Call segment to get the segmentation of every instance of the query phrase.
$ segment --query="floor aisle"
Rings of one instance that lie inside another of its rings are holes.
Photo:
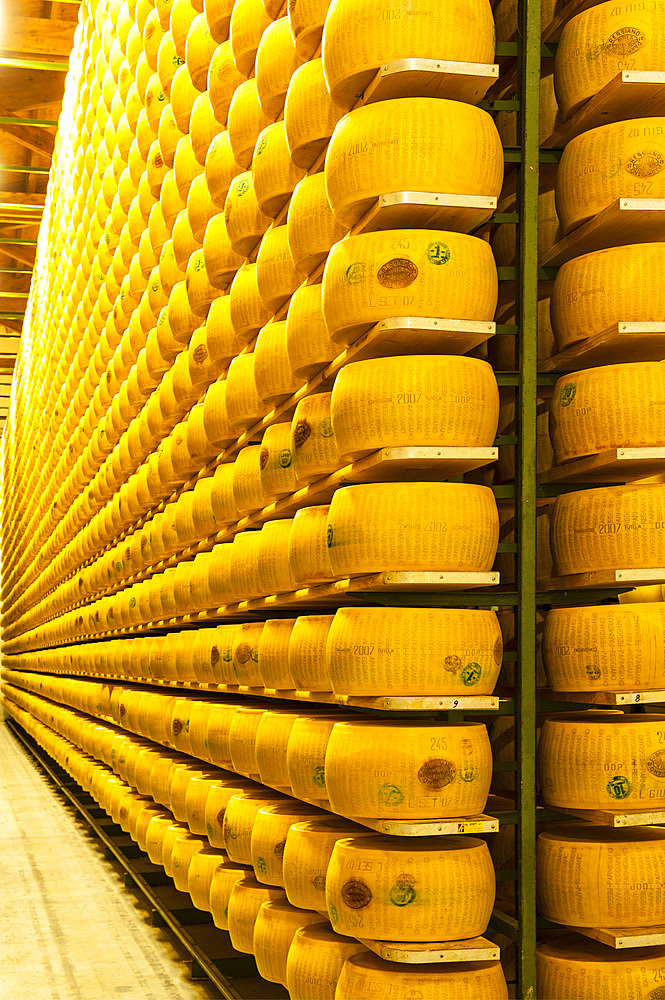
[[[177,952],[175,942],[164,929],[151,926],[146,911],[139,908],[118,874],[103,855],[103,847],[91,836],[24,753],[4,722],[0,720],[0,888],[3,896],[0,917],[0,1000],[110,1000],[119,996],[127,1000],[201,1000],[220,996],[211,983],[191,983],[185,959]]]

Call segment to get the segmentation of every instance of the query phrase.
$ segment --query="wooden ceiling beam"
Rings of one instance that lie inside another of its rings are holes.
[[[5,16],[3,19],[2,32],[0,36],[0,50],[4,52],[35,54],[62,57],[68,57],[72,49],[76,22],[42,18]]]
[[[0,69],[0,91],[2,95],[1,102],[3,111],[14,111],[18,112],[46,106],[55,102],[61,103],[64,90],[64,77],[62,73],[29,71],[24,69]]]
[[[16,142],[20,145],[49,160],[52,156],[54,143],[54,138],[50,133],[45,133],[41,130],[37,131],[24,126],[4,124],[0,126],[0,133],[10,136]]]
[[[27,251],[15,248],[9,249],[0,246],[0,255],[17,261],[30,267],[34,267],[34,258],[29,258]]]

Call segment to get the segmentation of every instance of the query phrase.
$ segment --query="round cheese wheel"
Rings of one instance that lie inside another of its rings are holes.
[[[259,445],[254,445],[240,450],[233,465],[233,495],[236,507],[242,514],[260,510],[265,505],[266,499],[263,489],[260,472],[260,459],[261,449]]]
[[[236,89],[229,107],[227,125],[230,143],[237,163],[246,170],[250,167],[259,135],[272,121],[263,111],[258,99],[256,80],[252,78],[239,85]]]
[[[230,20],[233,7],[233,0],[208,0],[204,7],[207,22],[211,33],[215,40],[220,44],[228,39],[230,28]]]
[[[259,776],[262,783],[290,794],[291,790],[286,761],[286,753],[290,731],[299,713],[279,710],[275,712],[264,712],[256,732],[256,754]]]
[[[471,816],[481,814],[486,804],[491,779],[492,759],[489,738],[485,726],[478,723],[435,725],[430,723],[393,722],[380,725],[364,722],[342,722],[334,727],[326,750],[325,769],[326,787],[333,811],[351,817],[388,817],[396,819]],[[376,766],[377,759],[381,760],[381,767]]]
[[[243,349],[243,342],[237,338],[230,317],[230,296],[222,295],[212,301],[206,322],[206,339],[211,362],[224,369]],[[191,413],[188,422],[188,428],[192,418]]]
[[[542,728],[538,752],[538,767],[543,796],[547,804],[557,808],[621,810],[643,808],[658,808],[658,803],[665,795],[661,773],[665,774],[664,757],[661,745],[665,716],[654,715],[642,716],[595,712],[579,712],[546,719]]]
[[[484,933],[488,925],[495,899],[495,874],[488,847],[484,841],[469,837],[425,838],[405,845],[385,836],[340,839],[334,846],[326,877],[326,901],[333,928],[343,934],[352,934],[357,926],[358,910],[362,911],[364,937],[375,940],[406,941],[454,941],[472,938]]]
[[[223,131],[224,127],[218,122],[214,116],[209,94],[207,90],[198,95],[195,100],[192,108],[190,120],[190,134],[191,146],[195,157],[200,167],[204,167],[209,149],[213,139]]]
[[[331,690],[331,681],[327,670],[326,645],[329,631],[335,615],[306,615],[297,618],[290,636],[288,652],[288,669],[297,689],[308,691]]]
[[[235,602],[250,600],[260,596],[264,596],[258,570],[258,560],[260,535],[258,531],[236,533],[232,546],[230,570],[230,580],[233,597]],[[260,679],[254,683],[261,684]]]
[[[293,465],[293,454],[291,450],[291,426],[288,422],[272,424],[267,427],[263,435],[260,457],[261,475],[263,490],[270,498],[277,499],[295,492],[298,488],[298,482]]]
[[[325,168],[326,186],[331,207],[337,220],[349,229],[372,207],[389,186],[391,191],[433,192],[438,191],[454,194],[499,197],[503,177],[503,152],[496,126],[488,113],[471,105],[444,99],[413,97],[375,103],[358,108],[347,115],[336,126],[327,151]],[[471,224],[474,229],[484,219],[479,215]],[[372,141],[378,133],[383,137],[380,144]],[[492,209],[486,209],[486,220],[492,216]],[[460,227],[464,229],[464,220],[459,218]]]
[[[191,864],[194,857],[209,845],[206,838],[187,834],[179,838],[175,842],[171,856],[171,862],[173,869],[173,878],[176,889],[186,892],[188,888]]]
[[[280,519],[265,523],[259,534],[257,562],[258,575],[262,594],[267,595],[293,592],[297,587],[288,557],[288,541],[292,524],[292,519]],[[286,685],[269,683],[264,679],[265,687],[282,687]],[[286,647],[284,653],[286,658]]]
[[[257,391],[254,370],[254,353],[248,353],[235,358],[230,365],[227,377],[226,404],[228,420],[234,428],[247,429],[259,422],[269,411],[267,406],[261,401]]]
[[[332,474],[338,470],[342,465],[331,417],[331,393],[319,393],[305,397],[297,405],[291,422],[291,447],[296,477],[302,483],[308,483]]]
[[[257,812],[252,829],[251,842],[252,862],[257,880],[263,883],[284,886],[283,867],[283,857],[286,838],[291,824],[314,818],[322,815],[317,808],[294,801],[262,808]]]
[[[618,830],[574,823],[541,833],[537,839],[538,912],[548,920],[571,927],[641,927],[654,926],[662,921],[665,908],[665,898],[661,889],[663,868],[665,864],[665,832],[654,829]]]
[[[287,352],[292,371],[297,377],[308,380],[323,369],[337,355],[338,351],[331,339],[324,319],[322,307],[322,284],[303,284],[292,295],[286,320],[286,340]]]
[[[301,908],[326,912],[326,875],[334,846],[340,839],[372,836],[372,832],[347,820],[332,816],[292,824],[287,833],[283,856],[283,873],[285,890],[290,903]]]
[[[206,736],[207,747],[212,763],[220,767],[230,768],[231,763],[229,739],[230,726],[238,705],[213,705],[211,709],[208,718]],[[220,650],[221,656],[227,663],[226,658],[229,654],[228,646]]]
[[[215,289],[226,290],[244,262],[244,258],[235,252],[232,247],[228,236],[224,214],[220,213],[212,218],[208,225],[204,236],[202,253],[208,280]]]
[[[321,43],[324,25],[331,0],[298,0],[288,7],[288,18],[297,53],[304,59],[310,60]]]
[[[435,355],[384,358],[352,363],[343,368],[336,379],[331,399],[331,415],[337,446],[343,459],[353,460],[383,447],[416,446],[491,446],[496,435],[499,416],[499,393],[493,370],[486,362],[474,358]]]
[[[263,32],[272,20],[267,13],[261,0],[237,0],[234,4],[230,22],[230,41],[236,65],[239,71],[246,76],[250,74],[254,66],[255,57]]]
[[[235,500],[234,488],[237,476],[235,463],[219,465],[214,474],[210,494],[210,502],[215,522],[222,525],[229,524],[239,519],[240,513]]]
[[[333,245],[345,235],[344,227],[336,222],[327,198],[324,173],[310,175],[301,180],[296,186],[290,203],[287,224],[288,246],[295,268],[303,274],[309,275],[324,261]]]
[[[270,218],[261,211],[258,204],[251,171],[247,171],[236,176],[230,184],[224,207],[224,211],[229,239],[234,250],[244,256],[248,256],[255,249],[271,222]]]
[[[254,932],[254,952],[259,975],[266,980],[286,985],[287,977],[287,959],[290,947],[297,930],[312,925],[318,925],[321,920],[320,914],[307,912],[296,908],[287,903],[272,902],[263,904],[257,916]]]
[[[187,889],[196,908],[210,913],[210,890],[214,874],[218,867],[224,864],[227,856],[225,852],[208,848],[204,848],[191,859],[188,871],[188,884]]]
[[[276,121],[283,109],[286,95],[291,78],[294,72],[304,60],[297,53],[287,17],[280,17],[265,28],[256,55],[256,85],[263,113],[272,121]]]
[[[228,906],[231,893],[236,883],[246,877],[251,877],[251,868],[231,862],[227,862],[219,865],[214,874],[211,883],[209,900],[211,913],[216,927],[223,930],[228,930]]]
[[[284,113],[284,120],[287,141],[293,161],[298,166],[308,170],[325,149],[337,123],[343,115],[343,111],[331,99],[324,77],[322,59],[316,58],[299,67],[292,76],[286,98]]]
[[[223,210],[228,192],[232,182],[242,171],[235,159],[227,131],[223,131],[212,140],[205,162],[205,172],[207,187],[214,204]]]
[[[187,37],[185,58],[187,67],[191,76],[194,86],[201,92],[206,90],[209,66],[217,47],[215,40],[211,35],[205,14],[200,12],[192,23]]]
[[[360,0],[332,0],[327,17],[323,53],[326,78],[333,99],[344,108],[351,108],[383,64],[396,60],[412,58],[417,53],[420,58],[486,63],[494,62],[494,21],[489,0],[457,1],[443,6],[432,0],[419,6],[418,16],[398,18],[385,16],[384,9],[378,1],[367,3]]]
[[[552,551],[557,569],[560,575],[602,570],[655,568],[665,565],[665,540],[662,529],[665,522],[665,485],[647,485],[618,486],[584,490],[559,496],[554,506],[550,530]]]
[[[249,685],[262,685],[259,669],[259,647],[263,626],[263,622],[251,622],[238,625],[233,640],[233,670],[239,683]],[[243,716],[244,721],[249,723],[251,716]],[[234,717],[233,725],[238,725]],[[255,709],[247,709],[247,712],[251,712]],[[258,725],[258,717],[255,724]]]
[[[607,449],[630,447],[657,447],[662,440],[661,421],[660,415],[665,405],[665,365],[659,362],[642,362],[629,364],[605,366],[568,374],[559,379],[555,388],[550,411],[550,433],[557,461],[561,462],[597,453]]]
[[[303,508],[296,512],[289,537],[288,548],[288,557],[297,586],[306,586],[335,580],[335,575],[331,564],[327,542],[327,531],[330,506],[315,506]]]
[[[347,958],[344,964],[335,995],[336,1000],[367,1000],[389,990],[394,1000],[408,1000],[419,993],[422,1000],[474,1000],[481,996],[486,1000],[507,1000],[508,988],[500,962],[476,962],[409,966],[385,961],[373,954],[361,954]]]
[[[206,833],[210,842],[214,847],[223,848],[225,844],[223,837],[223,822],[227,804],[234,795],[238,795],[251,790],[259,791],[259,786],[246,779],[237,778],[229,779],[223,778],[213,785],[209,786],[205,804],[205,811],[204,816],[206,828]]]
[[[491,611],[460,609],[373,608],[342,608],[335,615],[327,638],[326,667],[335,692],[339,694],[374,696],[388,695],[415,696],[453,695],[471,693],[479,695],[493,693],[502,661],[503,644],[497,615]]]
[[[295,935],[288,954],[286,971],[288,992],[292,1000],[334,1000],[336,987],[346,959],[365,951],[361,944],[355,940],[342,937],[330,929],[327,923],[308,925],[298,930]]]
[[[230,729],[230,741],[231,757],[233,768],[237,773],[249,776],[258,776],[258,766],[256,758],[255,739],[258,725],[264,710],[260,708],[246,708],[242,707],[234,714]],[[244,663],[241,668],[240,675],[243,680],[245,676],[250,679],[254,676],[253,670]],[[234,657],[234,662],[238,662],[238,657]]]
[[[278,121],[264,129],[258,137],[252,168],[257,198],[261,211],[273,218],[277,217],[294,191],[295,187],[306,172],[292,161],[287,142],[284,121]]]
[[[245,81],[245,75],[237,70],[230,41],[224,41],[217,48],[211,59],[208,74],[208,89],[212,110],[215,118],[221,126],[226,127],[228,119],[228,111],[236,89]]]
[[[255,377],[258,395],[266,406],[275,406],[287,399],[304,385],[304,381],[293,374],[289,361],[286,344],[286,321],[276,321],[267,324],[260,330],[255,346],[254,354],[255,360]]]
[[[269,305],[265,303],[260,291],[258,264],[245,263],[238,271],[232,283],[229,291],[230,309],[230,318],[238,340],[248,344],[271,317],[271,310]]]
[[[339,241],[330,251],[323,276],[323,313],[330,337],[337,344],[348,345],[381,320],[399,316],[415,316],[492,321],[496,309],[498,290],[495,261],[488,244],[476,237],[436,230],[399,230],[361,234]]]
[[[303,800],[327,805],[328,794],[326,787],[325,762],[326,750],[334,724],[345,718],[340,712],[313,716],[301,716],[294,722],[287,747],[287,764],[290,782],[294,795]]]
[[[228,905],[228,926],[231,942],[235,950],[253,954],[254,946],[253,938],[257,917],[263,903],[272,901],[281,902],[287,900],[282,890],[274,887],[261,885],[254,878],[247,877],[236,882],[230,894]]]
[[[592,995],[603,995],[612,1000],[632,995],[658,1000],[662,978],[665,973],[665,949],[652,947],[625,951],[616,951],[602,944],[574,935],[565,935],[537,944],[538,991],[552,1000],[583,1000]]]
[[[302,281],[302,277],[295,269],[289,249],[287,230],[286,226],[272,227],[264,236],[259,247],[256,266],[259,291],[264,307],[271,313],[276,312],[294,292]]]
[[[251,865],[251,834],[256,815],[261,807],[285,802],[285,798],[278,793],[267,790],[241,794],[231,797],[226,806],[223,823],[223,834],[227,851],[231,860]]]

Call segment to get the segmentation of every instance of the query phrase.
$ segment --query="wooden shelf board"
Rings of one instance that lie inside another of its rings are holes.
[[[630,569],[604,570],[556,577],[539,581],[538,585],[540,590],[546,591],[610,587],[613,588],[623,585],[634,587],[644,585],[665,583],[665,568],[647,568],[645,569]]]
[[[544,372],[559,371],[570,371],[602,365],[640,361],[659,361],[665,358],[665,322],[625,322],[621,321],[605,331],[578,343],[555,355],[539,363],[539,370]]]
[[[665,115],[665,72],[645,70],[622,70],[605,87],[557,127],[541,145],[545,147],[564,147],[570,140],[583,133],[602,125],[639,117]]]
[[[364,332],[332,362],[324,370],[325,378],[332,380],[341,368],[350,362],[379,357],[387,357],[426,353],[437,354],[464,354],[490,339],[496,332],[496,322],[462,320],[433,317],[395,317],[380,321],[368,331]]]
[[[577,817],[593,823],[614,828],[625,828],[655,825],[665,825],[665,810],[637,810],[618,812],[600,809],[588,810],[566,808],[551,806],[558,812]]]
[[[557,241],[552,248],[543,254],[540,260],[540,266],[558,266],[574,258],[597,250],[636,243],[662,241],[665,224],[665,199],[622,197]]]
[[[597,691],[581,692],[559,692],[549,690],[543,695],[547,700],[568,701],[576,703],[587,703],[593,705],[603,705],[615,707],[622,707],[641,704],[665,704],[665,690],[653,691],[646,690],[629,692]]]
[[[570,0],[566,3],[558,3],[559,9],[550,23],[542,27],[542,40],[545,42],[551,42],[558,41],[563,27],[570,19],[583,11],[597,5],[598,0]]]
[[[652,448],[629,448],[609,449],[603,452],[568,462],[540,474],[539,480],[542,484],[565,483],[582,483],[605,482],[626,483],[634,479],[643,478],[665,472],[665,446]]]
[[[487,222],[496,210],[497,197],[436,192],[396,191],[383,194],[368,208],[351,230],[351,235],[391,229],[412,228],[439,229],[463,233],[467,233]]]
[[[500,948],[489,940],[483,937],[453,942],[413,943],[374,941],[358,937],[359,942],[384,960],[405,964],[426,964],[498,961],[500,957]]]
[[[409,837],[432,836],[455,836],[466,834],[497,833],[499,828],[499,820],[483,813],[477,816],[446,819],[400,820],[383,818],[347,817],[358,823],[384,834]]]
[[[489,89],[499,79],[499,65],[417,58],[407,58],[392,61],[382,66],[365,90],[359,103],[366,104],[399,98],[418,97],[444,98],[475,104],[482,100]]]
[[[575,927],[570,929],[578,933],[608,946],[616,950],[650,947],[661,947],[665,945],[665,926],[655,926],[650,928],[585,928]]]

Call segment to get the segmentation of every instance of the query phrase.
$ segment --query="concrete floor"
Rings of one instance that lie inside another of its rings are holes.
[[[131,1000],[202,1000],[221,996],[211,983],[193,983],[188,977],[187,961],[168,931],[150,925],[148,915],[124,887],[120,873],[103,857],[103,848],[85,832],[73,809],[68,807],[34,766],[2,720],[0,710],[0,885],[2,893],[0,916],[0,1000],[110,1000],[116,996]]]

